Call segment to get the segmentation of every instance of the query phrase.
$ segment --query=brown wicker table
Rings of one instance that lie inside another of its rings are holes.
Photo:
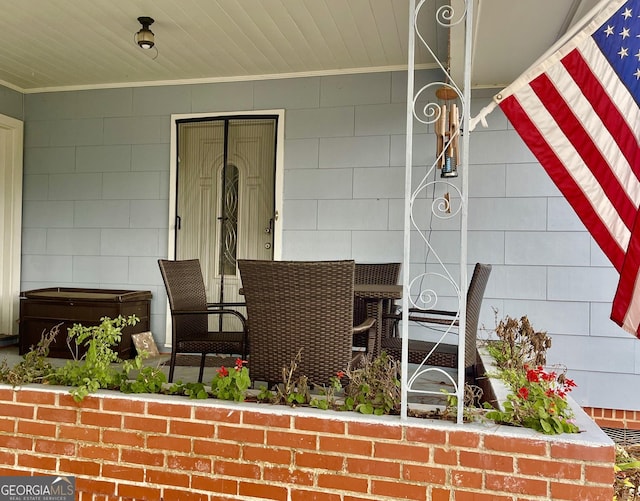
[[[366,301],[368,305],[368,315],[376,319],[376,338],[373,356],[377,356],[380,354],[381,340],[383,335],[385,335],[385,326],[383,322],[383,314],[385,309],[385,305],[389,305],[393,300],[402,299],[403,285],[374,284],[354,284],[354,295]]]

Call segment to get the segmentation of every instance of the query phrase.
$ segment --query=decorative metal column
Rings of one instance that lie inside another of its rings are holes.
[[[467,200],[469,151],[470,66],[473,0],[459,0],[463,12],[458,12],[449,4],[435,10],[435,24],[449,30],[465,21],[464,78],[462,90],[451,78],[449,69],[436,55],[420,31],[418,20],[422,9],[429,0],[410,0],[410,8],[408,57],[407,114],[403,280],[404,287],[402,305],[405,318],[402,322],[402,399],[401,418],[408,418],[408,394],[442,395],[441,392],[418,387],[420,378],[436,373],[450,381],[454,388],[457,399],[457,421],[461,424],[463,417],[465,382],[465,345],[464,341],[467,285]],[[409,308],[419,308],[427,313],[436,307],[441,295],[433,285],[438,282],[447,284],[458,299],[457,315],[443,330],[436,344],[441,343],[453,329],[458,329],[458,366],[456,379],[440,368],[428,364],[435,349],[428,353],[419,365],[410,369],[408,359],[409,324],[407,320]],[[423,225],[425,199],[430,201],[430,217],[453,224],[458,223],[460,250],[459,260],[460,272],[457,278],[450,272],[430,238],[431,230]],[[414,122],[424,126],[424,130],[432,129],[437,146],[435,158],[432,165],[426,166],[426,174],[413,186],[413,148]],[[416,41],[425,47],[446,76],[445,81],[432,82],[415,89]],[[411,277],[411,241],[415,238],[421,239],[427,247],[427,255],[433,259],[435,268],[431,269],[425,257],[424,270]],[[453,326],[457,319],[458,327]]]

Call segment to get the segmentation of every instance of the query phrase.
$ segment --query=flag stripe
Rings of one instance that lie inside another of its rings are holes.
[[[585,225],[589,227],[594,238],[617,269],[621,269],[624,256],[623,249],[618,243],[600,217],[599,212],[595,210],[579,183],[572,176],[568,176],[566,168],[552,147],[547,143],[547,139],[534,123],[527,111],[523,108],[519,99],[512,95],[500,103],[501,108],[514,126],[519,134],[556,184],[565,197],[578,213],[578,215]]]
[[[630,192],[627,182],[632,183],[634,187],[640,186],[638,180],[640,173],[638,132],[634,130],[633,124],[637,124],[640,120],[639,108],[633,105],[633,98],[628,92],[625,86],[616,79],[611,80],[610,75],[604,73],[601,78],[607,79],[608,92],[595,74],[598,69],[591,65],[578,50],[572,52],[563,59],[563,64],[584,95],[586,100],[590,103],[605,127],[607,131],[597,131],[601,133],[615,131],[607,136],[607,141],[611,138],[619,147],[626,160],[626,164],[618,167],[617,163],[621,158],[612,163],[615,170],[626,173],[627,179],[617,176]],[[590,59],[596,61],[601,55],[596,45],[590,42]],[[637,195],[640,193],[635,187],[632,194]],[[635,201],[640,198],[632,196]],[[601,61],[600,65],[608,63]],[[624,110],[625,116],[620,110]]]
[[[563,97],[550,81],[547,75],[543,74],[531,83],[532,88],[543,104],[554,118],[557,126],[565,135],[564,139],[570,143],[594,177],[596,181],[626,226],[630,229],[633,225],[636,211],[636,207],[629,199],[609,167],[606,160],[595,146],[592,140]],[[583,114],[589,115],[586,109]]]
[[[531,88],[526,87],[513,96],[519,103],[536,130],[523,130],[519,128],[518,118],[512,117],[505,112],[518,132],[562,192],[587,227],[591,224],[597,224],[596,219],[601,224],[594,228],[593,235],[597,243],[612,253],[609,258],[619,271],[622,265],[623,255],[628,243],[630,232],[590,171],[556,124],[554,118],[542,104]],[[548,154],[543,148],[548,146],[554,154],[547,163]],[[606,240],[612,239],[616,242],[615,246]]]
[[[634,333],[640,338],[640,282],[637,271],[640,267],[640,228],[635,227],[627,250],[616,293],[614,299],[612,307],[611,319],[620,325],[626,330]],[[640,224],[638,218],[636,221],[636,225]]]

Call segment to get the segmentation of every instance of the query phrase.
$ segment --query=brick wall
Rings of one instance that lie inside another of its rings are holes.
[[[614,450],[610,443],[592,443],[580,436],[543,437],[526,430],[476,424],[459,426],[447,422],[412,419],[402,423],[397,417],[364,418],[353,413],[337,413],[253,404],[237,404],[152,396],[134,397],[108,392],[76,404],[64,389],[33,387],[16,391],[6,386],[0,390],[0,475],[61,473],[75,476],[79,500],[227,500],[270,499],[284,501],[430,500],[439,501],[612,500]]]
[[[615,409],[608,409],[589,407],[584,407],[583,410],[600,426],[604,427],[640,430],[640,411]]]

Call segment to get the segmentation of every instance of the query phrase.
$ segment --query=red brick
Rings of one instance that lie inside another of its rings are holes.
[[[110,444],[132,447],[144,447],[145,443],[145,436],[140,432],[130,432],[119,430],[104,429],[102,433],[102,442],[105,444]]]
[[[37,411],[37,419],[41,421],[48,421],[58,423],[76,423],[77,421],[78,411],[74,409],[62,409],[47,407],[39,407]]]
[[[0,401],[9,401],[9,402],[13,401],[15,390],[11,389],[0,389]],[[30,393],[32,392],[27,392]]]
[[[456,450],[451,450],[436,448],[434,451],[434,462],[439,465],[457,465],[458,461],[457,452]]]
[[[333,473],[326,474],[318,473],[317,486],[321,488],[344,491],[353,491],[367,494],[369,481],[365,478],[360,478],[349,475],[344,475]]]
[[[168,423],[166,419],[156,418],[149,418],[141,416],[124,416],[123,428],[127,430],[136,430],[144,432],[167,433],[168,429]]]
[[[56,471],[57,461],[55,457],[21,453],[17,455],[18,465],[27,468],[33,468],[43,470]],[[9,464],[9,462],[10,461],[3,461],[2,464]],[[13,464],[13,460],[10,463]]]
[[[317,453],[300,451],[296,451],[294,456],[295,466],[302,467],[340,471],[343,467],[344,461],[344,457],[340,455],[330,455],[321,453]]]
[[[596,466],[592,465],[585,465],[585,478],[586,482],[595,483],[601,483],[609,485],[613,485],[614,479],[614,472],[613,468],[609,467]]]
[[[493,435],[485,435],[483,444],[485,449],[504,452],[514,452],[523,455],[530,455],[547,456],[548,443],[540,440],[521,439],[497,435],[491,434]]]
[[[525,475],[536,476],[546,478],[577,479],[581,479],[581,466],[579,463],[532,459],[526,458],[517,458],[519,472]],[[613,471],[613,467],[609,470]]]
[[[59,455],[66,455],[71,456],[76,454],[76,448],[74,443],[63,441],[39,439],[36,437],[35,442],[34,451],[44,453]]]
[[[406,433],[406,437],[407,441],[438,445],[443,445],[446,443],[447,435],[445,431],[426,428],[407,428]]]
[[[58,407],[63,408],[63,407],[75,409],[83,409],[83,411],[89,410],[91,409],[96,410],[100,409],[101,402],[102,398],[89,396],[84,398],[81,402],[76,402],[73,397],[70,393],[66,392],[57,395],[58,399]]]
[[[118,449],[114,447],[109,447],[98,445],[90,445],[79,445],[78,456],[90,459],[97,460],[118,461]]]
[[[145,410],[145,402],[140,400],[135,400],[131,397],[126,399],[102,399],[102,410],[106,412],[110,412],[136,414],[144,414]]]
[[[454,487],[463,487],[469,489],[481,489],[483,485],[483,475],[478,472],[469,471],[465,470],[452,470],[451,473],[451,482]],[[456,497],[457,500],[457,494]]]
[[[240,482],[239,487],[239,495],[243,497],[251,497],[262,498],[277,501],[287,501],[288,496],[287,489],[284,487],[266,484],[262,482],[258,483]]]
[[[33,442],[32,438],[21,437],[6,435],[0,435],[0,447],[8,449],[28,450],[32,450]]]
[[[102,476],[108,478],[112,478],[137,482],[142,482],[144,479],[144,471],[143,467],[133,467],[106,463],[102,465]]]
[[[292,419],[290,415],[268,414],[244,412],[242,415],[242,423],[251,427],[256,426],[272,428],[291,428],[291,423]]]
[[[506,472],[514,472],[514,458],[511,456],[498,455],[472,451],[461,450],[459,453],[459,462],[460,466],[483,470]]]
[[[56,400],[56,396],[54,393],[45,391],[16,391],[16,402],[25,403],[37,404],[44,405],[55,405]]]
[[[592,446],[568,443],[556,443],[551,445],[551,457],[556,458],[577,459],[586,462],[592,461],[597,462],[609,462],[613,463],[615,460],[615,451],[613,445],[609,446]]]
[[[121,428],[122,419],[122,415],[113,413],[108,413],[88,411],[82,411],[80,419],[80,424],[108,428],[114,428],[118,429]]]
[[[514,476],[507,476],[492,474],[486,474],[485,479],[485,489],[492,490],[506,493],[523,494],[534,496],[543,496],[547,495],[547,482],[540,480],[521,478]]]
[[[100,474],[100,464],[92,461],[85,461],[74,459],[60,458],[59,471],[64,472],[68,472],[72,474],[98,477]]]
[[[60,425],[58,428],[58,438],[63,439],[75,440],[79,441],[96,443],[100,441],[100,431],[98,428],[82,427],[75,425]]]
[[[475,492],[460,490],[456,490],[455,495],[455,501],[512,501],[512,496],[501,496],[494,494],[484,494],[480,492]]]
[[[139,501],[158,501],[161,497],[161,489],[127,484],[119,484],[117,494],[122,497],[127,497]]]
[[[193,492],[176,490],[165,488],[163,490],[163,501],[209,501],[209,496],[205,494],[201,494]]]
[[[312,472],[302,471],[298,469],[291,469],[285,466],[281,467],[265,466],[263,469],[263,478],[265,481],[291,484],[296,486],[307,485],[309,486],[314,484],[314,475]]]
[[[347,465],[346,471],[349,473],[353,473],[377,476],[388,477],[398,479],[400,478],[400,467],[399,463],[387,461],[346,457]]]
[[[242,459],[246,461],[255,462],[263,462],[275,464],[284,464],[289,465],[292,460],[292,453],[290,449],[285,448],[261,447],[251,446],[247,445],[242,448]]]
[[[191,405],[179,405],[169,404],[165,402],[149,402],[147,405],[147,414],[175,418],[190,418],[192,409]]]
[[[347,435],[353,435],[364,436],[378,439],[402,440],[402,427],[398,426],[391,426],[387,425],[358,422],[349,422],[348,424]]]
[[[190,481],[189,475],[185,473],[170,472],[161,470],[147,469],[146,474],[146,482],[166,486],[185,487],[189,487]]]
[[[218,458],[239,458],[241,453],[241,448],[238,443],[226,442],[221,442],[213,440],[195,440],[193,446],[193,450],[195,454],[199,454],[206,455]]]
[[[114,496],[116,493],[116,486],[115,482],[103,481],[92,478],[88,478],[76,477],[76,490],[79,491],[90,492],[94,494],[102,494],[110,496]]]
[[[299,449],[303,449],[316,450],[316,434],[305,434],[293,432],[278,431],[274,431],[267,429],[266,444],[270,446],[274,446],[289,447]]]
[[[315,490],[305,490],[295,489],[291,491],[291,501],[341,501],[341,496],[337,494],[333,494],[324,492],[320,492]],[[345,500],[347,499],[345,496]]]
[[[324,436],[320,435],[318,449],[325,452],[337,452],[352,455],[372,456],[373,450],[373,442],[369,440],[365,440],[351,439],[342,437],[330,436]]]
[[[410,445],[403,443],[379,442],[374,443],[374,457],[379,458],[387,458],[397,460],[402,460],[418,462],[428,462],[430,457],[430,449],[428,446]]]
[[[198,457],[173,455],[167,457],[167,468],[171,470],[182,470],[194,472],[211,473],[212,469],[212,460],[206,457]]]
[[[191,485],[192,489],[202,490],[211,493],[220,493],[233,495],[237,494],[239,481],[235,480],[211,477],[212,476],[199,476],[195,475],[192,476]]]
[[[450,431],[448,434],[448,441],[449,445],[458,447],[473,448],[478,448],[480,444],[480,435],[476,433],[460,431]]]
[[[219,425],[217,428],[217,439],[229,440],[238,442],[264,444],[265,442],[265,430],[259,429],[243,428],[239,427]]]
[[[162,466],[164,463],[164,455],[160,453],[150,452],[138,450],[123,449],[121,452],[121,462],[128,463],[141,464],[147,466]]]
[[[586,486],[573,484],[555,483],[551,483],[551,497],[554,501],[558,500],[575,501],[597,501],[613,499],[613,485],[605,487],[599,486]]]
[[[409,464],[403,464],[403,478],[408,481],[435,484],[444,484],[446,481],[446,472],[444,468],[421,465]]]
[[[176,420],[175,419],[170,421],[169,428],[169,434],[173,436],[180,435],[196,438],[213,438],[215,430],[214,424],[209,423],[204,423]]]
[[[0,432],[5,432],[12,433],[16,430],[17,420],[12,417],[6,417],[0,416]]]
[[[378,480],[372,480],[371,492],[375,495],[392,497],[394,499],[409,499],[422,501],[427,499],[427,486],[410,484],[406,483],[389,482]]]
[[[24,420],[18,420],[17,430],[18,434],[31,435],[43,437],[47,437],[56,438],[56,425],[51,423],[41,423],[36,421]]]
[[[151,435],[147,437],[147,449],[156,449],[169,451],[186,452],[191,452],[191,439],[184,437],[175,437],[163,435]]]
[[[430,492],[430,496],[427,498],[431,501],[451,501],[452,490],[448,489],[444,489],[432,487]]]
[[[300,430],[311,431],[334,434],[343,435],[346,433],[346,423],[343,421],[334,420],[323,418],[305,417],[296,417],[294,425],[296,429]]]
[[[0,415],[6,416],[10,416],[14,418],[30,419],[34,419],[34,415],[35,407],[31,405],[14,404],[0,403]]]
[[[238,477],[256,479],[260,479],[260,467],[256,465],[250,464],[219,460],[214,462],[214,466],[213,470],[215,474],[233,477]]]
[[[217,407],[201,407],[199,406],[195,408],[195,419],[198,421],[212,421],[222,423],[232,424],[234,423],[239,424],[242,416],[241,412]]]

